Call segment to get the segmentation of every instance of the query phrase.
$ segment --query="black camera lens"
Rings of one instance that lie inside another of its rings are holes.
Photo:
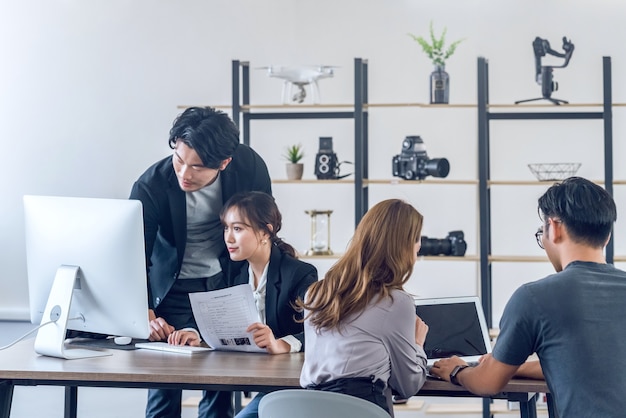
[[[421,247],[418,255],[426,256],[435,255],[449,255],[451,251],[451,246],[450,241],[446,239],[442,239],[430,238],[423,236],[421,239]]]
[[[402,143],[402,149],[400,154],[392,157],[392,175],[403,178],[407,180],[423,180],[428,176],[441,177],[445,177],[449,174],[450,166],[448,160],[444,158],[429,159],[421,136],[407,136]]]
[[[445,158],[438,158],[434,159],[431,159],[426,162],[423,169],[424,177],[427,175],[430,175],[434,177],[444,178],[448,175],[450,170],[450,166],[449,161]]]
[[[464,232],[459,230],[460,231],[451,231],[446,238],[442,239],[430,238],[426,236],[421,236],[421,248],[417,255],[422,256],[436,256],[440,255],[449,256],[464,256],[467,248],[467,244],[464,239]]]

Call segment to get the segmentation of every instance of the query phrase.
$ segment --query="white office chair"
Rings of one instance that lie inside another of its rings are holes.
[[[262,398],[259,405],[259,418],[289,418],[293,417],[304,418],[344,418],[348,417],[371,418],[390,418],[389,414],[379,406],[371,402],[352,396],[339,393],[315,390],[299,389],[288,389],[269,393]]]

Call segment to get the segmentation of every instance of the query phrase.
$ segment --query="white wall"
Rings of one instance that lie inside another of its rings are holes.
[[[353,57],[368,58],[370,102],[427,102],[430,64],[407,33],[426,34],[432,18],[438,31],[448,26],[448,40],[466,38],[446,67],[451,76],[451,103],[476,103],[476,57],[489,58],[491,103],[507,103],[540,95],[540,87],[534,83],[534,60],[531,44],[536,35],[549,40],[553,48],[561,51],[561,38],[566,35],[577,46],[569,67],[554,72],[561,89],[553,95],[577,103],[601,102],[601,56],[613,56],[613,101],[626,102],[624,4],[617,0],[473,0],[469,1],[439,0],[321,0],[317,1],[203,0],[166,1],[162,0],[0,0],[0,124],[5,149],[0,188],[0,319],[26,319],[28,306],[23,232],[22,195],[33,194],[126,198],[133,182],[149,164],[168,154],[167,133],[181,105],[230,103],[231,59],[249,60],[253,67],[271,65],[326,64],[339,65],[334,78],[320,81],[322,103],[349,103],[353,96]],[[475,109],[377,109],[370,112],[370,178],[390,178],[390,162],[405,135],[421,134],[431,157],[447,157],[451,163],[450,179],[476,179],[476,116]],[[530,162],[582,161],[580,176],[602,179],[601,122],[570,122],[509,122],[492,125],[492,177],[499,179],[533,179],[525,165]],[[471,255],[477,252],[476,186],[371,186],[370,203],[395,195],[412,201],[426,216],[425,235],[443,238],[452,228],[465,230]],[[276,184],[274,190],[285,217],[284,237],[302,250],[307,249],[308,219],[303,209],[334,208],[332,248],[340,253],[350,237],[354,223],[351,186],[308,186],[300,189]],[[265,157],[274,178],[285,178],[281,154],[285,145],[301,141],[307,150],[305,178],[313,178],[313,160],[319,136],[332,135],[339,158],[351,160],[353,125],[346,121],[267,122],[253,122],[252,145]],[[544,186],[494,190],[494,254],[541,255],[532,236],[538,224],[534,205]],[[425,262],[417,265],[409,290],[424,296],[478,293],[477,263]],[[551,272],[549,264],[494,266],[494,316],[496,323],[503,305],[515,286]],[[252,103],[279,103],[281,82],[252,69]],[[625,154],[623,108],[614,109],[615,178],[626,179],[626,169],[619,164]],[[626,245],[619,223],[616,232],[616,253],[626,254]],[[619,209],[625,208],[626,190],[616,187]],[[319,262],[321,271],[331,262]]]

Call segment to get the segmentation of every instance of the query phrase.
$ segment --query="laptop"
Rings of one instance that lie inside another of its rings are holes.
[[[462,297],[421,299],[415,299],[416,311],[417,315],[430,327],[425,341],[424,348],[428,361],[427,365],[431,366],[437,360],[455,355],[470,363],[477,363],[479,358],[483,355],[491,352],[491,344],[483,310],[478,296]]]

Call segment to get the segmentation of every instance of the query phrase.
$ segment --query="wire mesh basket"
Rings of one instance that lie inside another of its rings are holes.
[[[569,177],[574,176],[580,167],[582,163],[532,163],[527,165],[538,181],[556,181],[563,180]]]

